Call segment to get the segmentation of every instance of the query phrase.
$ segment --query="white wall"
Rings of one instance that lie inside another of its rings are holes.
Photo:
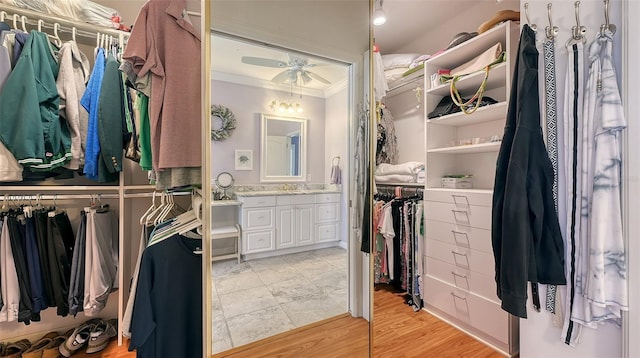
[[[221,141],[212,141],[212,159],[211,172],[213,177],[224,171],[230,172],[234,176],[236,184],[255,184],[260,182],[260,113],[266,113],[277,114],[269,109],[268,104],[274,99],[287,97],[288,93],[249,86],[220,81],[212,81],[212,104],[218,104],[228,107],[233,113],[237,121],[236,129],[228,139]],[[308,119],[307,136],[308,140],[307,155],[307,172],[310,176],[310,182],[317,183],[325,182],[325,165],[314,165],[314,163],[325,163],[325,101],[321,98],[304,96],[301,101],[305,110],[300,116]],[[234,165],[235,149],[253,149],[253,170],[247,171],[236,171]]]
[[[346,242],[348,235],[348,224],[347,215],[343,215],[349,212],[348,203],[348,194],[349,172],[348,168],[349,160],[349,122],[350,118],[349,107],[349,92],[347,86],[332,96],[326,98],[326,104],[325,109],[326,113],[325,142],[325,183],[329,183],[331,174],[332,160],[335,156],[340,158],[339,165],[341,169],[342,197],[340,212],[344,214],[340,216],[346,219],[341,220],[340,235],[341,241]]]
[[[602,326],[597,330],[584,328],[582,332],[582,341],[575,347],[569,347],[560,340],[561,330],[552,325],[550,314],[543,312],[537,313],[529,307],[527,320],[520,319],[520,351],[523,358],[553,357],[564,358],[577,357],[582,358],[595,357],[622,357],[622,339],[621,330],[611,325]],[[570,35],[570,30],[576,21],[573,1],[553,1],[552,14],[554,25],[558,26],[560,30],[556,43],[556,63],[558,103],[558,119],[562,118],[563,108],[563,101],[565,86],[564,75],[566,71],[567,53],[564,47]],[[583,0],[580,4],[580,14],[581,24],[587,27],[588,45],[594,39],[595,33],[604,21],[603,2],[596,0]],[[544,41],[544,26],[548,25],[547,12],[547,0],[529,1],[529,15],[531,22],[538,26],[537,40]],[[611,1],[610,20],[621,28],[621,1]],[[618,77],[620,77],[621,43],[621,34],[615,34],[614,58],[617,63]],[[524,8],[522,8],[521,17],[524,22]],[[544,287],[540,297],[546,297]],[[563,287],[563,296],[565,291]]]

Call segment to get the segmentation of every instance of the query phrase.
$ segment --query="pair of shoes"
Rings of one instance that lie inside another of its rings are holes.
[[[116,337],[117,333],[117,320],[115,319],[105,321],[101,319],[92,319],[77,327],[59,347],[59,352],[65,357],[69,357],[86,345],[86,353],[95,353],[104,349],[112,338]]]
[[[5,347],[5,350],[2,357],[13,358],[20,358],[23,352],[29,349],[31,345],[30,340],[24,339],[12,343],[8,343]]]
[[[44,348],[49,345],[54,338],[58,336],[58,332],[49,332],[35,343],[23,353],[22,354],[22,358],[42,358],[43,354]]]
[[[59,335],[53,338],[50,343],[43,348],[42,358],[60,358],[61,356],[59,350],[59,348],[73,332],[73,330],[70,330],[63,334],[64,335]]]
[[[109,341],[117,336],[117,319],[109,319],[111,320],[104,321],[104,320],[96,324],[91,332],[89,342],[85,353],[95,353],[101,351],[108,345]]]

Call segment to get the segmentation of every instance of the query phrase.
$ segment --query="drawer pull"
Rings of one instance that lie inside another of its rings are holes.
[[[466,301],[467,299],[466,297],[462,297],[462,296],[455,294],[457,293],[451,292],[451,295],[455,298]]]
[[[467,276],[466,275],[462,275],[457,273],[454,271],[450,272],[455,276],[466,280],[467,278]]]
[[[457,252],[453,250],[451,250],[451,251],[453,255],[454,262],[456,266],[462,266],[468,268],[469,268],[469,262],[467,254]],[[464,257],[464,260],[466,261],[466,265],[465,263],[459,263],[456,257]]]
[[[468,206],[470,205],[468,200],[467,196],[463,195],[459,195],[453,194],[452,195],[453,200],[456,205],[463,205]],[[459,202],[457,199],[457,198],[462,198]],[[462,203],[462,199],[464,199],[464,204]]]
[[[453,233],[454,238],[454,242],[457,244],[462,244],[465,246],[469,247],[470,245],[468,234],[465,232],[464,232],[453,230],[450,231]],[[465,242],[460,241],[458,240],[458,236],[464,236]]]
[[[462,222],[469,224],[470,223],[469,218],[468,212],[464,210],[460,210],[452,209],[451,210],[454,216],[454,220],[457,222],[461,220],[458,219],[458,214],[464,214],[465,218],[466,219]]]

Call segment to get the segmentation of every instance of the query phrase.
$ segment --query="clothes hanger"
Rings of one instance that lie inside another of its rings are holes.
[[[22,15],[24,16],[21,16],[21,23],[22,29],[25,33],[29,33],[28,32],[26,28],[26,24],[28,20],[26,16]]]
[[[72,41],[76,42],[76,36],[77,30],[75,26],[73,27],[72,28]]]
[[[154,190],[152,193],[152,201],[151,205],[141,216],[139,221],[141,225],[145,225],[147,216],[148,215],[154,210],[155,210],[156,206],[155,200],[156,196],[156,192]]]
[[[4,22],[6,18],[7,14],[8,15],[6,11],[2,10],[1,12],[0,10],[0,22]]]

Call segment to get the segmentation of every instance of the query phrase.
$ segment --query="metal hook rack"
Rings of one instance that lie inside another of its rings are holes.
[[[548,3],[547,5],[548,15],[549,26],[545,27],[545,32],[546,36],[548,39],[552,39],[556,37],[559,32],[559,28],[558,27],[553,25],[552,20],[551,10],[552,8],[552,3]]]
[[[529,27],[535,32],[537,32],[537,25],[532,23],[531,22],[529,18],[529,13],[528,9],[529,7],[529,3],[525,3],[524,6],[525,11],[525,15],[527,22],[528,25],[529,23]]]
[[[601,26],[600,30],[602,35],[607,30],[608,30],[613,34],[615,34],[616,30],[616,25],[610,23],[609,16],[609,0],[604,0],[604,9],[605,23],[601,25]]]
[[[580,18],[579,13],[580,1],[576,1],[574,4],[575,8],[576,24],[576,26],[572,27],[572,39],[576,41],[580,41],[584,42],[586,41],[586,37],[585,37],[587,30],[585,26],[580,25]]]

